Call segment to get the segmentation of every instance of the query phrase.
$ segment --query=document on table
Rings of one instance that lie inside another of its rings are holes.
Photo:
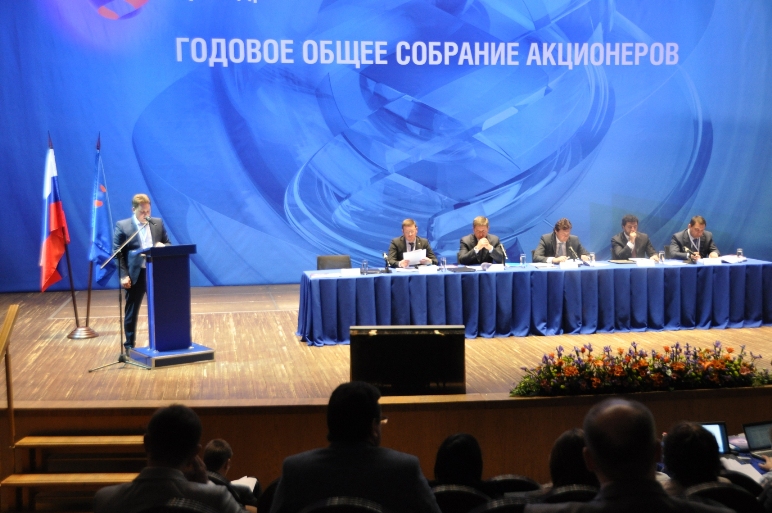
[[[403,252],[403,260],[408,260],[410,265],[416,265],[420,264],[422,260],[426,258],[426,249],[420,249],[412,251]]]
[[[755,469],[752,464],[748,463],[744,464],[734,459],[730,458],[722,457],[721,460],[722,465],[728,470],[742,473],[753,479],[758,483],[762,479],[762,474]]]

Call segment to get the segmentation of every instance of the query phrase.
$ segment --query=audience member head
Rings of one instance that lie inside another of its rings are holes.
[[[619,399],[610,399],[601,402],[592,407],[585,417],[584,422],[585,441],[587,446],[584,452],[587,465],[598,477],[601,484],[612,481],[654,479],[657,462],[661,453],[661,448],[656,436],[654,420],[650,411],[641,403]]]
[[[690,422],[680,422],[671,428],[664,439],[663,450],[664,461],[667,473],[684,488],[703,483],[717,480],[721,466],[717,443],[714,436],[701,425]]]
[[[160,466],[178,468],[188,463],[199,452],[202,429],[202,425],[199,418],[194,411],[185,406],[177,404],[157,410],[152,417],[147,427],[147,431],[144,437],[144,444],[151,466]]]
[[[216,472],[224,476],[226,475],[230,467],[230,461],[233,455],[233,451],[227,441],[220,439],[213,439],[205,446],[203,454],[203,460],[208,471],[212,472]]]
[[[574,429],[563,432],[556,440],[552,448],[549,459],[549,467],[553,488],[570,485],[580,485],[599,486],[598,478],[587,468],[583,455],[583,451],[585,447],[584,433],[582,429]]]
[[[442,484],[452,484],[473,486],[480,482],[482,477],[483,462],[481,450],[478,442],[474,436],[463,433],[457,433],[446,438],[439,447],[436,458],[434,469],[435,480]]]
[[[380,444],[381,407],[378,403],[380,392],[376,387],[364,382],[352,382],[339,385],[333,392],[329,401],[327,410],[328,440],[332,442],[368,442],[376,446]]]

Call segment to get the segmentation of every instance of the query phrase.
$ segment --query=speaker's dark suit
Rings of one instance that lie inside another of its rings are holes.
[[[670,248],[671,258],[685,260],[689,257],[685,251],[686,248],[692,249],[692,243],[688,228],[686,230],[677,233],[672,236],[670,244]],[[712,251],[720,254],[712,238],[712,233],[705,230],[700,238],[699,251],[701,258],[707,258]]]
[[[623,231],[611,238],[611,247],[612,259],[617,260],[625,260],[632,257],[632,250],[628,245],[628,239]],[[657,253],[656,252],[650,241],[649,237],[645,233],[637,232],[635,245],[636,257],[640,258],[649,257]]]
[[[391,267],[399,267],[399,262],[403,260],[403,254],[409,250],[407,242],[404,236],[405,235],[392,239],[388,253],[388,262]],[[417,236],[415,242],[414,250],[426,249],[426,257],[431,260],[434,265],[437,265],[438,261],[434,253],[428,240]]]
[[[474,247],[477,246],[478,240],[474,234],[467,235],[460,240],[460,248],[457,257],[458,263],[462,265],[478,265],[486,262],[491,263],[504,263],[503,249],[501,246],[499,237],[489,233],[486,238],[493,248],[490,252],[486,249],[482,249],[475,254]]]
[[[534,251],[533,258],[533,263],[545,263],[549,257],[556,257],[557,245],[558,241],[554,231],[546,234],[541,237],[539,244]],[[578,237],[570,234],[566,244],[566,257],[570,259],[574,259],[574,251],[579,257],[590,254],[582,245]],[[572,252],[569,248],[574,248]]]
[[[120,279],[128,275],[131,281],[131,288],[127,289],[125,294],[126,300],[124,320],[124,326],[126,338],[124,345],[134,348],[138,313],[146,291],[145,271],[142,265],[145,256],[135,253],[142,248],[140,233],[130,241],[117,257],[119,269]],[[115,227],[113,240],[114,250],[118,249],[125,241],[135,233],[137,229],[132,217],[117,222]],[[152,218],[152,224],[147,225],[145,229],[150,229],[153,245],[159,242],[169,246],[170,242],[162,220],[158,218]]]
[[[363,443],[333,442],[329,447],[312,450],[286,458],[283,464],[281,478],[275,492],[271,513],[297,513],[310,504],[326,498],[338,496],[359,497],[379,503],[388,511],[403,513],[440,513],[437,503],[422,472],[417,458],[411,455]]]

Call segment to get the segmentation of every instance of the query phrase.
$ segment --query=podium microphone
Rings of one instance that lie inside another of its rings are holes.
[[[152,225],[155,225],[155,223],[151,218],[150,216],[146,216],[145,219],[146,222]]]
[[[504,246],[502,245],[504,244],[500,244],[501,250],[502,248],[503,260],[502,265],[506,266],[506,262],[508,259],[508,257]]]
[[[580,265],[589,265],[580,258],[575,251],[574,248],[567,244],[567,246],[573,254],[574,255],[574,259],[578,261]]]
[[[383,256],[385,266],[384,267],[384,273],[391,273],[391,271],[390,266],[388,261],[388,257],[387,253],[383,252],[382,254],[382,258]]]

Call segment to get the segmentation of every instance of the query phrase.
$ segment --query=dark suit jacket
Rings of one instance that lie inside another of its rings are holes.
[[[645,481],[610,483],[603,486],[598,494],[592,501],[585,503],[578,503],[572,502],[557,504],[530,504],[525,507],[525,513],[677,513],[729,513],[733,511],[722,506],[715,506],[668,496],[657,481]]]
[[[534,251],[533,258],[534,263],[542,263],[547,262],[547,257],[556,257],[557,245],[557,239],[555,231],[545,234],[541,238],[539,244]],[[571,259],[575,256],[569,248],[573,248],[578,256],[590,254],[582,245],[578,237],[574,235],[570,235],[566,243],[566,248],[567,258]]]
[[[392,450],[363,443],[334,442],[328,447],[313,450],[285,458],[282,471],[270,513],[296,513],[306,506],[322,499],[337,496],[359,497],[379,503],[389,511],[403,513],[440,513],[438,505],[421,470],[418,459],[414,456]]]
[[[258,500],[257,498],[260,494],[260,484],[258,481],[253,490],[246,486],[232,483],[228,478],[216,472],[211,471],[207,471],[207,475],[212,483],[226,487],[233,496],[236,501],[243,505],[257,506]]]
[[[674,234],[671,239],[670,248],[671,258],[685,260],[688,258],[685,248],[692,249],[691,238],[687,227],[684,231]],[[712,251],[720,254],[712,238],[712,233],[705,230],[700,238],[700,246],[699,253],[702,258],[707,258]]]
[[[388,262],[391,267],[399,267],[399,262],[403,260],[403,254],[409,250],[404,235],[399,237],[392,239],[388,253]],[[414,250],[426,249],[426,257],[431,260],[434,265],[437,265],[438,261],[434,253],[428,240],[417,236],[416,238]]]
[[[132,284],[137,283],[142,264],[143,257],[134,251],[141,249],[140,238],[141,233],[132,239],[117,258],[119,266],[119,270],[121,279],[127,275],[130,277]],[[133,217],[118,221],[115,226],[113,244],[114,250],[117,250],[129,237],[135,233],[136,229],[133,223]],[[155,217],[151,219],[154,224],[149,225],[152,240],[154,245],[158,242],[168,245],[171,244],[166,231],[162,220]]]
[[[189,482],[180,470],[155,467],[147,467],[141,471],[138,477],[130,483],[111,486],[100,489],[96,494],[94,500],[94,513],[138,513],[151,507],[164,504],[167,500],[175,498],[185,498],[197,501],[217,511],[224,513],[243,513],[243,509],[225,487]]]
[[[632,250],[628,245],[628,240],[623,231],[611,238],[611,251],[613,260],[625,260],[631,258],[632,254]],[[635,244],[636,255],[640,258],[649,257],[657,253],[656,252],[650,241],[649,237],[645,233],[638,232]]]
[[[478,265],[486,262],[491,263],[504,263],[504,253],[498,237],[489,233],[486,237],[493,248],[490,252],[484,248],[475,254],[474,248],[478,242],[477,237],[473,234],[468,235],[460,239],[460,248],[457,257],[458,263],[462,265]]]

